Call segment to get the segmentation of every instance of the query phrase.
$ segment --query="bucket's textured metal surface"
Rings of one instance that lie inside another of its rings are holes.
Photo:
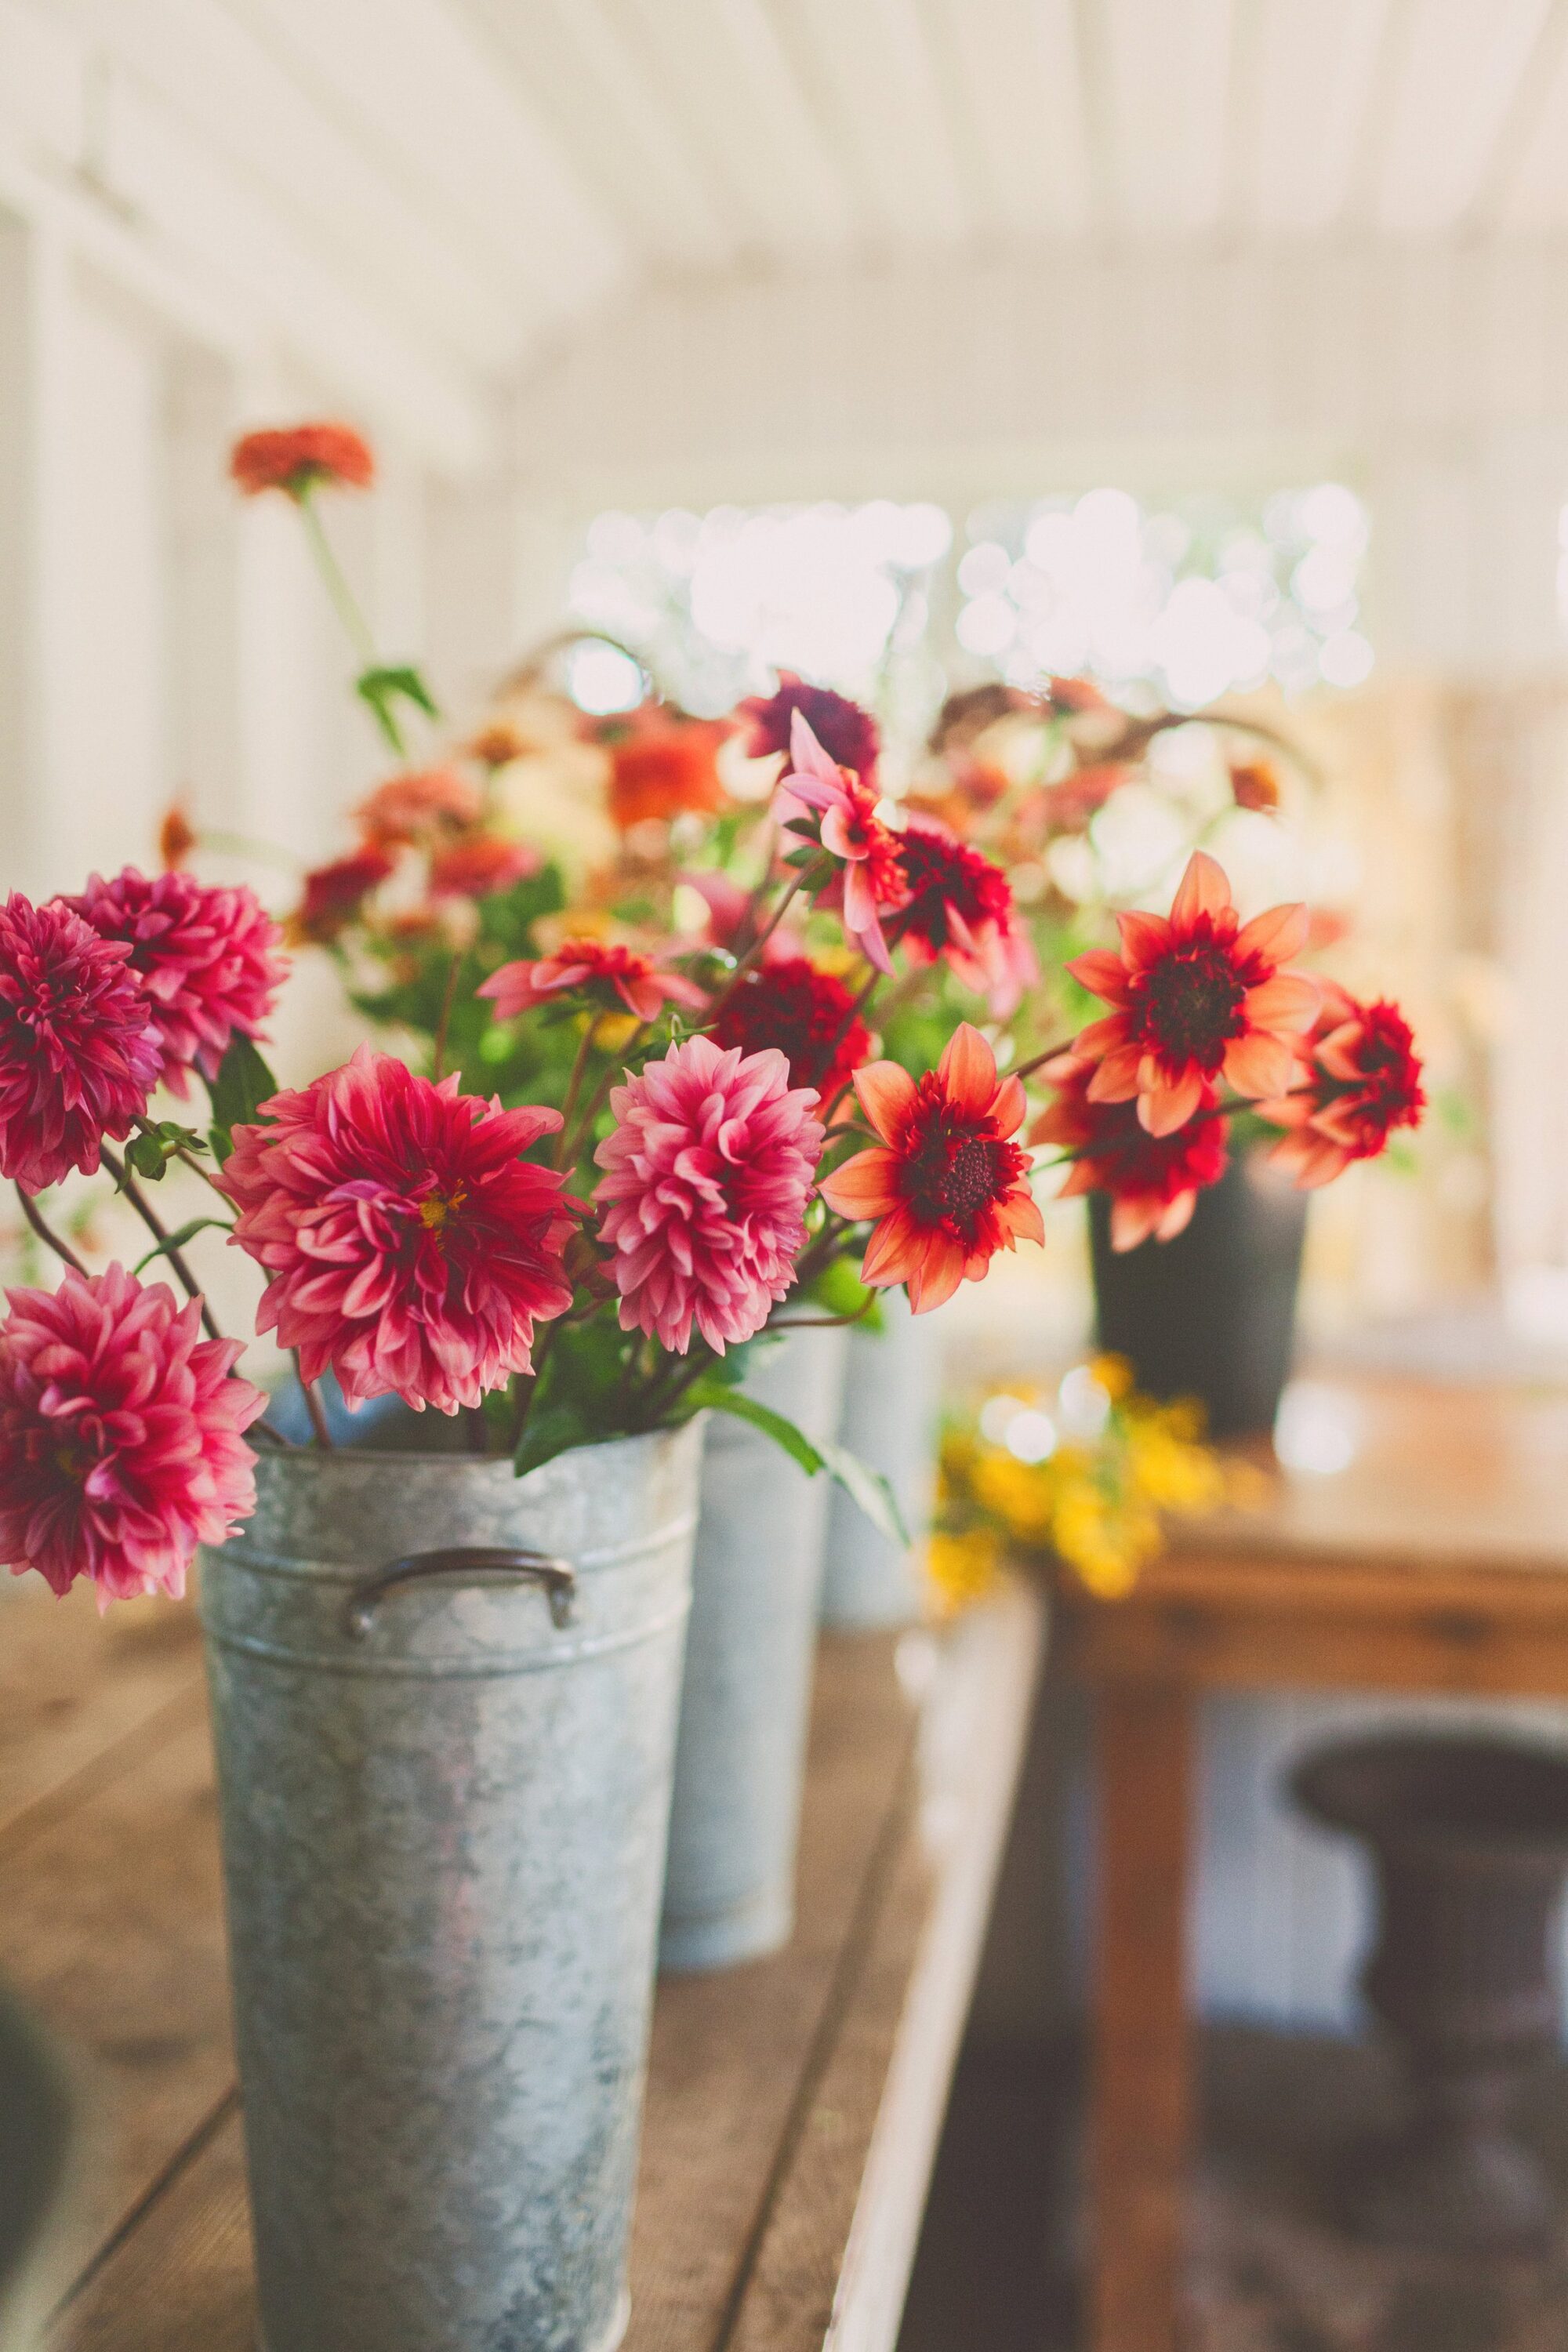
[[[913,1317],[901,1288],[881,1293],[882,1333],[851,1332],[838,1442],[889,1479],[916,1548],[922,1542],[931,1507],[941,1381],[941,1330],[935,1316]],[[900,1546],[876,1528],[847,1495],[836,1487],[829,1507],[822,1607],[823,1623],[840,1628],[888,1627],[909,1622],[920,1613],[919,1549]]]
[[[237,2021],[266,2352],[605,2352],[625,2328],[625,2281],[701,1439],[700,1424],[566,1454],[519,1482],[506,1461],[347,1452],[261,1457],[257,1513],[242,1536],[205,1559],[202,1595],[218,1749]],[[394,1560],[451,1545],[533,1549],[571,1563],[571,1601],[534,1585],[417,1572],[356,1607],[356,1589]]]
[[[704,1463],[660,1946],[660,1964],[676,1969],[729,1965],[779,1948],[793,1926],[795,1864],[829,1486],[825,1474],[810,1480],[768,1437],[715,1413]],[[844,1329],[802,1329],[765,1354],[746,1391],[816,1438],[832,1440],[837,1429],[847,1355]]]

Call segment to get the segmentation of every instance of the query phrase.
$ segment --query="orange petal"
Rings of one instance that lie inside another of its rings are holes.
[[[1321,1005],[1321,993],[1315,982],[1300,974],[1280,973],[1248,991],[1243,1003],[1247,1021],[1256,1027],[1278,1031],[1306,1031],[1316,1018]]]
[[[1044,1243],[1045,1236],[1043,1215],[1038,1203],[1029,1192],[1021,1190],[998,1203],[997,1213],[1000,1222],[1017,1239]]]
[[[1309,912],[1304,903],[1283,904],[1259,914],[1241,929],[1236,943],[1238,956],[1255,954],[1277,965],[1287,962],[1305,946],[1309,929]]]
[[[1119,1012],[1089,1024],[1073,1042],[1071,1052],[1073,1060],[1081,1063],[1092,1062],[1125,1043],[1129,1026],[1127,1015]]]
[[[1114,1252],[1123,1254],[1142,1244],[1154,1230],[1160,1215],[1160,1205],[1157,1196],[1142,1195],[1113,1201],[1110,1217],[1111,1244]]]
[[[1168,1205],[1159,1218],[1154,1229],[1158,1239],[1163,1243],[1170,1241],[1185,1229],[1192,1219],[1198,1193],[1194,1190],[1181,1194]]]
[[[1288,1043],[1268,1033],[1256,1032],[1232,1042],[1226,1046],[1223,1066],[1225,1076],[1237,1092],[1248,1097],[1276,1097],[1289,1090],[1295,1063]]]
[[[895,1062],[885,1060],[864,1066],[854,1073],[854,1090],[868,1118],[885,1143],[897,1144],[918,1094],[915,1080]]]
[[[862,1282],[873,1286],[886,1286],[907,1279],[919,1265],[923,1253],[925,1239],[906,1210],[900,1207],[885,1217],[871,1235],[861,1268]]]
[[[830,1207],[840,1214],[856,1221],[880,1218],[899,1205],[900,1197],[896,1186],[897,1156],[890,1151],[873,1147],[856,1155],[820,1182],[819,1190]]]
[[[1071,1164],[1067,1179],[1060,1187],[1056,1197],[1059,1200],[1079,1196],[1097,1189],[1097,1181],[1094,1172],[1087,1162],[1080,1161]]]
[[[1205,1088],[1201,1075],[1191,1070],[1174,1087],[1161,1083],[1139,1094],[1138,1119],[1147,1132],[1156,1137],[1169,1135],[1186,1124],[1199,1108]]]
[[[1173,931],[1188,930],[1201,914],[1215,918],[1232,908],[1232,895],[1227,877],[1215,860],[1200,849],[1193,853],[1172,906],[1170,921]]]
[[[1121,958],[1106,950],[1092,950],[1068,962],[1067,971],[1089,992],[1114,1004],[1124,1004],[1127,1001],[1127,971]]]
[[[1012,1136],[1022,1123],[1027,1109],[1026,1097],[1021,1080],[1010,1075],[1002,1080],[996,1090],[991,1113],[998,1135],[1005,1139]]]
[[[968,1118],[982,1118],[990,1111],[997,1091],[997,1073],[994,1052],[979,1031],[968,1023],[961,1023],[947,1044],[939,1064],[939,1075],[954,1110]]]
[[[1127,1045],[1109,1054],[1100,1065],[1088,1088],[1088,1096],[1090,1102],[1126,1101],[1139,1092],[1143,1056],[1140,1048]]]
[[[945,1303],[953,1295],[963,1276],[965,1253],[962,1245],[942,1233],[930,1236],[921,1264],[907,1283],[911,1310],[916,1314],[930,1311]]]
[[[1164,918],[1138,910],[1121,912],[1117,918],[1126,964],[1133,969],[1142,969],[1153,961],[1170,947],[1172,935],[1172,923]]]

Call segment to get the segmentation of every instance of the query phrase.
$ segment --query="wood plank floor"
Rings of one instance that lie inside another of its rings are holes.
[[[853,2352],[891,2346],[1018,1766],[1040,1636],[1040,1611],[1022,1593],[963,1623],[950,1639],[834,1636],[821,1649],[800,1863],[798,1929],[786,1953],[743,1969],[661,1983],[656,2011],[633,2262],[631,2352],[787,2352],[832,2341]],[[254,2323],[240,2126],[228,2030],[213,1789],[198,1637],[192,1611],[140,1606],[100,1622],[89,1605],[17,1594],[0,1601],[0,1970],[69,2045],[100,2125],[70,2291],[54,2321],[49,2352],[250,2352]],[[898,2078],[897,2126],[877,2137],[885,2091]],[[880,2181],[876,2216],[861,2209],[868,2166]]]

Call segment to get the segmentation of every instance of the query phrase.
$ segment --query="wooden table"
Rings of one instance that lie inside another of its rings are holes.
[[[1258,1506],[1188,1530],[1124,1602],[1064,1597],[1056,1625],[1060,1655],[1094,1692],[1100,1828],[1089,2169],[1093,2242],[1092,2352],[1168,2352],[1178,2342],[1183,2194],[1193,2125],[1185,1972],[1195,1706],[1205,1690],[1360,1686],[1472,1696],[1568,1697],[1568,1393],[1443,1388],[1362,1380],[1329,1389],[1356,1446],[1352,1461],[1332,1475],[1281,1474]]]
[[[893,2344],[1016,1782],[1039,1654],[1042,1611],[1017,1592],[942,1637],[836,1636],[822,1646],[800,1866],[800,1927],[786,1953],[741,1970],[668,1981],[658,1990],[632,2269],[630,2352],[887,2352]],[[211,1763],[198,1641],[192,1611],[153,1603],[118,1608],[100,1624],[84,1595],[58,1604],[40,1591],[0,1596],[0,1970],[78,2053],[100,2128],[67,2293],[49,2337],[50,2352],[250,2352],[254,2319],[239,2116],[231,2054]]]

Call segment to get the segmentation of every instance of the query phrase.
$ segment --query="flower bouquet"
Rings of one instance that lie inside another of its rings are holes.
[[[807,1325],[837,1338],[896,1286],[921,1316],[1043,1227],[1026,1126],[1031,1076],[1054,1095],[1030,1134],[1115,1206],[1121,1237],[1173,1233],[1217,1170],[1237,1104],[1275,1123],[1301,1178],[1319,1181],[1415,1110],[1386,1061],[1395,1015],[1332,1001],[1289,963],[1306,934],[1298,908],[1239,921],[1215,861],[1196,853],[1169,913],[1123,912],[1121,953],[1090,950],[1068,971],[1111,1009],[1076,1037],[1051,1036],[1044,1010],[1070,983],[1041,956],[1004,864],[935,815],[889,802],[867,713],[792,679],[720,725],[658,702],[571,736],[605,772],[614,854],[574,871],[523,832],[510,789],[542,723],[532,682],[453,750],[413,744],[440,716],[417,669],[377,657],[321,523],[321,493],[369,486],[372,455],[346,427],[310,425],[240,443],[237,485],[296,507],[355,646],[357,692],[399,767],[360,807],[353,853],[308,877],[287,932],[338,956],[357,1002],[402,1037],[292,1089],[277,1087],[258,1044],[285,971],[279,929],[248,891],[196,881],[188,828],[168,827],[169,871],[91,880],[79,896],[0,908],[0,1169],[64,1271],[58,1289],[16,1288],[0,1338],[0,1548],[11,1567],[109,1598],[180,1590],[198,1544],[219,1753],[236,1990],[265,2336],[276,2352],[441,2352],[491,2339],[610,2344],[618,2326],[705,1407],[888,1510],[879,1481],[753,1391],[752,1354]],[[308,1430],[242,1375],[189,1261],[220,1232],[260,1270],[257,1328],[294,1357]],[[39,1197],[68,1172],[102,1168],[149,1233],[142,1264],[90,1273]],[[173,1226],[155,1202],[178,1182],[203,1187],[204,1208]],[[738,746],[752,798],[732,794],[719,762]]]

